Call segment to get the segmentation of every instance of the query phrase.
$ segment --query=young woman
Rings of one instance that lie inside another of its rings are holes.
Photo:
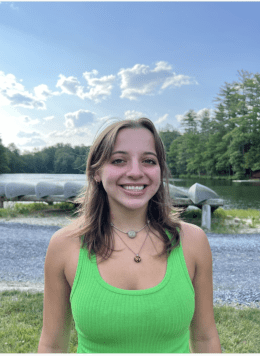
[[[45,262],[45,278],[43,327],[38,349],[40,353],[68,352],[71,322],[73,316],[78,334],[78,353],[221,353],[221,348],[213,311],[212,257],[210,247],[205,233],[197,226],[183,222],[178,218],[179,213],[173,214],[168,185],[169,172],[167,168],[165,151],[161,140],[152,122],[145,117],[136,121],[128,120],[113,123],[100,134],[92,146],[88,157],[86,170],[88,186],[81,204],[81,216],[67,227],[56,232],[50,240]]]

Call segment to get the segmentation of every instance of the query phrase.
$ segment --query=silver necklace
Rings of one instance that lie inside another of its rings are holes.
[[[116,227],[112,222],[111,225],[111,226],[120,231],[128,235],[128,237],[132,239],[136,237],[137,233],[144,229],[150,222],[148,219],[148,223],[142,228],[138,231],[131,230],[127,232],[125,232]]]
[[[141,262],[141,256],[140,258],[139,254],[148,236],[149,232],[149,229],[146,236],[146,237],[138,253],[136,254],[123,240],[119,235],[116,231],[116,233],[118,236],[122,241],[136,256],[134,257],[134,261],[138,263]]]

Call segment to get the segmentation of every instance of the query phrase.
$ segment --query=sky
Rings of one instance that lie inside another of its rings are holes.
[[[163,129],[170,124],[175,130],[183,131],[182,118],[191,109],[200,115],[206,108],[213,114],[216,104],[214,100],[223,84],[238,81],[238,71],[245,70],[254,74],[260,72],[260,2],[0,2],[0,136],[4,146],[14,143],[21,153],[54,145],[58,143],[90,146],[98,133],[115,120],[132,119],[146,117],[152,120],[158,130]]]

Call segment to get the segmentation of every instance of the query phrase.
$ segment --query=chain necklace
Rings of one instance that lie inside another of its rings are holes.
[[[138,231],[131,230],[127,232],[125,232],[116,227],[112,222],[111,225],[111,226],[120,231],[128,235],[128,237],[132,239],[136,237],[137,233],[144,229],[150,222],[148,219],[148,223],[142,228]]]
[[[141,257],[139,255],[140,252],[149,234],[150,237],[149,233],[149,229],[146,236],[146,237],[138,253],[136,254],[123,240],[119,235],[116,231],[116,233],[118,236],[122,241],[136,256],[134,257],[134,261],[138,263],[141,262]]]

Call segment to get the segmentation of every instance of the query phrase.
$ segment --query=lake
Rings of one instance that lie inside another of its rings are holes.
[[[260,181],[244,182],[236,182],[224,180],[204,179],[197,179],[173,179],[173,184],[180,187],[183,187],[187,189],[195,183],[198,183],[206,186],[215,191],[224,202],[223,209],[255,209],[260,210]],[[0,174],[0,182],[23,182],[36,184],[41,181],[45,181],[57,183],[64,183],[67,181],[86,182],[86,176],[83,174]]]

